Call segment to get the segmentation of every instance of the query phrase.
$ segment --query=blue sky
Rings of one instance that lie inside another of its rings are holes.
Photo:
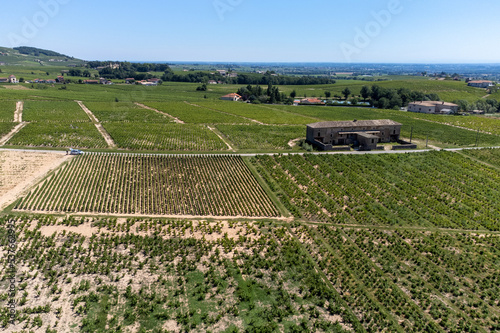
[[[170,61],[273,62],[367,62],[430,63],[500,63],[500,46],[498,42],[500,1],[444,0],[356,0],[347,1],[317,0],[302,1],[292,0],[187,0],[181,1],[159,0],[142,1],[86,0],[3,0],[0,15],[0,46],[10,47],[24,45],[49,49],[87,60]]]

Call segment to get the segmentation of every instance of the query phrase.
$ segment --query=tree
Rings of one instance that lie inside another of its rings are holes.
[[[363,86],[361,89],[360,93],[364,101],[366,101],[370,95],[370,90],[368,86]]]
[[[388,109],[390,104],[390,102],[387,98],[383,97],[378,101],[378,108],[384,109]]]
[[[342,96],[343,94],[346,100],[347,100],[350,94],[351,94],[351,90],[347,87],[342,91]]]
[[[297,94],[296,91],[297,90],[293,90],[290,94],[291,99],[292,98],[295,98]]]
[[[331,96],[331,92],[329,91],[325,91],[325,98],[330,98]]]

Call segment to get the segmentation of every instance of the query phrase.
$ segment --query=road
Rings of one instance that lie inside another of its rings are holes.
[[[434,149],[394,150],[354,151],[323,152],[297,152],[285,153],[281,152],[271,153],[234,153],[230,154],[226,153],[210,153],[212,154],[202,153],[183,154],[175,153],[139,153],[117,152],[98,152],[104,154],[132,155],[149,156],[177,156],[181,157],[194,156],[231,156],[252,157],[260,155],[265,155],[269,156],[276,155],[303,155],[307,154],[322,155],[332,155],[341,154],[356,155],[379,154],[397,154],[418,153],[434,151],[458,151],[476,149],[500,149],[500,146],[496,146],[492,147],[475,147],[453,148],[440,149],[436,150]],[[66,150],[61,151],[57,150],[45,150],[23,149],[18,149],[0,148],[0,151],[36,152],[62,154],[66,154]]]

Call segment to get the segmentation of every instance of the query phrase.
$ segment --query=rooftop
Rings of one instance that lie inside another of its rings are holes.
[[[441,105],[453,107],[451,106],[458,106],[457,104],[440,101],[418,101],[416,102],[412,102],[408,104],[411,104],[424,106],[433,107],[437,105]]]
[[[338,127],[342,128],[355,127],[367,127],[374,126],[403,125],[399,123],[392,120],[386,119],[381,120],[365,120],[343,121],[333,121],[319,122],[306,125],[311,128],[327,128]]]

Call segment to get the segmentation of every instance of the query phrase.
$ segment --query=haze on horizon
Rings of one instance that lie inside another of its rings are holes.
[[[0,46],[11,47],[25,45],[48,49],[86,60],[165,61],[206,62],[271,62],[386,63],[499,63],[500,45],[495,42],[494,32],[500,30],[497,14],[500,10],[500,3],[491,1],[481,3],[465,0],[420,1],[410,0],[356,0],[345,2],[318,0],[304,1],[224,0],[150,1],[146,4],[129,0],[117,1],[37,0],[15,1],[3,1],[0,19],[4,23],[0,37]]]

